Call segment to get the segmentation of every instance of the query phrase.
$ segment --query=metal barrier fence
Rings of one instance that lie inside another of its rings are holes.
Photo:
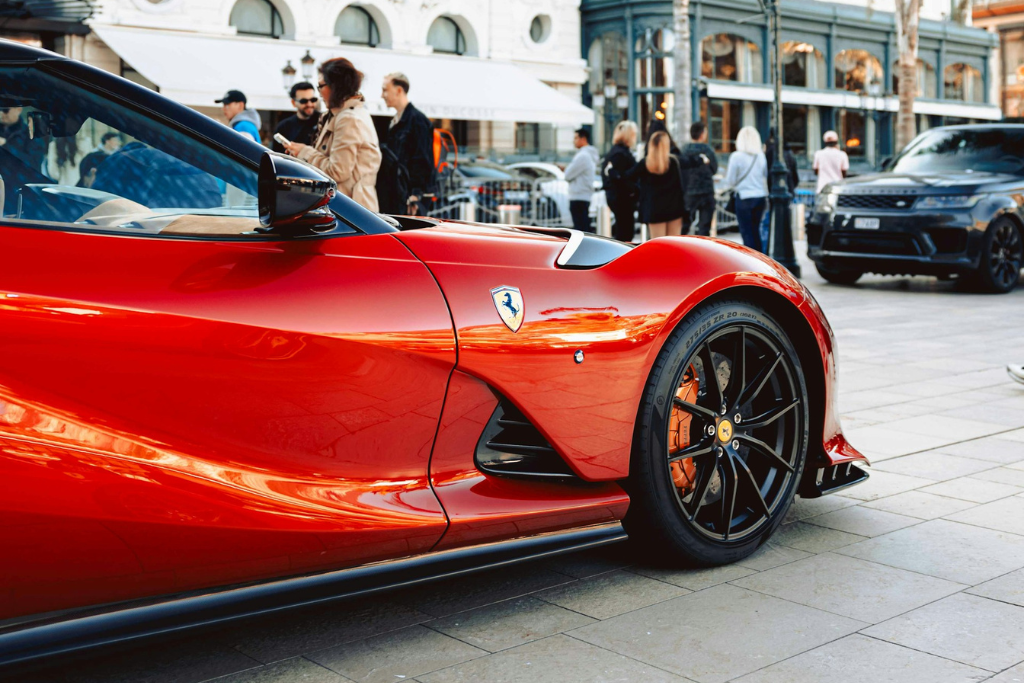
[[[459,206],[466,203],[473,203],[476,222],[497,224],[502,222],[503,207],[519,206],[519,224],[548,227],[571,227],[572,222],[569,210],[568,182],[551,179],[522,180],[467,179],[463,185],[451,186],[439,193],[434,206],[427,214],[432,217],[447,219],[457,219],[466,211]],[[510,214],[511,208],[503,210],[506,217]]]

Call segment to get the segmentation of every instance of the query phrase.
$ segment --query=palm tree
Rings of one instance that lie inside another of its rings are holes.
[[[895,14],[898,37],[898,74],[899,108],[897,116],[896,139],[897,151],[903,149],[916,135],[916,121],[913,108],[918,88],[917,77],[918,29],[920,16],[921,0],[895,0],[896,8]]]
[[[681,142],[688,138],[690,125],[693,119],[691,84],[692,77],[691,50],[691,35],[689,19],[689,0],[673,0],[674,60],[674,105],[676,138]]]

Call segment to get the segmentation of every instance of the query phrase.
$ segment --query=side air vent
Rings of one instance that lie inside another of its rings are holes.
[[[490,474],[530,478],[538,478],[578,480],[564,461],[538,430],[509,400],[499,395],[499,403],[487,424],[478,442],[475,457],[478,469]]]

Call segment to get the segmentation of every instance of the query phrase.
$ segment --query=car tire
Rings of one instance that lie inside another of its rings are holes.
[[[841,269],[832,269],[816,264],[816,268],[820,276],[827,281],[834,284],[847,285],[852,285],[864,274],[860,271]]]
[[[1019,227],[1013,220],[1003,217],[995,220],[990,224],[985,233],[978,269],[973,279],[981,290],[992,293],[1008,293],[1016,287],[1020,277],[1020,272],[1024,258],[1024,240]]]
[[[714,566],[734,562],[751,554],[768,539],[788,512],[802,475],[809,442],[809,404],[798,356],[788,336],[767,311],[749,302],[726,300],[703,305],[689,314],[672,333],[655,362],[646,387],[638,417],[629,479],[625,483],[632,502],[623,522],[632,540],[656,559],[693,566]],[[714,367],[712,383],[704,369]]]

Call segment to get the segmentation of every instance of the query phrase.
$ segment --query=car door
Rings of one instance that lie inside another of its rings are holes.
[[[446,527],[445,516],[428,483],[428,460],[455,354],[454,328],[443,297],[427,268],[390,234],[348,234],[316,239],[284,239],[254,234],[256,170],[221,150],[107,97],[31,68],[0,66],[0,95],[49,131],[40,154],[52,156],[60,133],[89,150],[111,131],[122,138],[122,149],[104,159],[89,188],[56,180],[24,157],[0,164],[8,201],[0,218],[0,514],[0,548],[0,618],[318,571],[426,551],[436,543]]]

